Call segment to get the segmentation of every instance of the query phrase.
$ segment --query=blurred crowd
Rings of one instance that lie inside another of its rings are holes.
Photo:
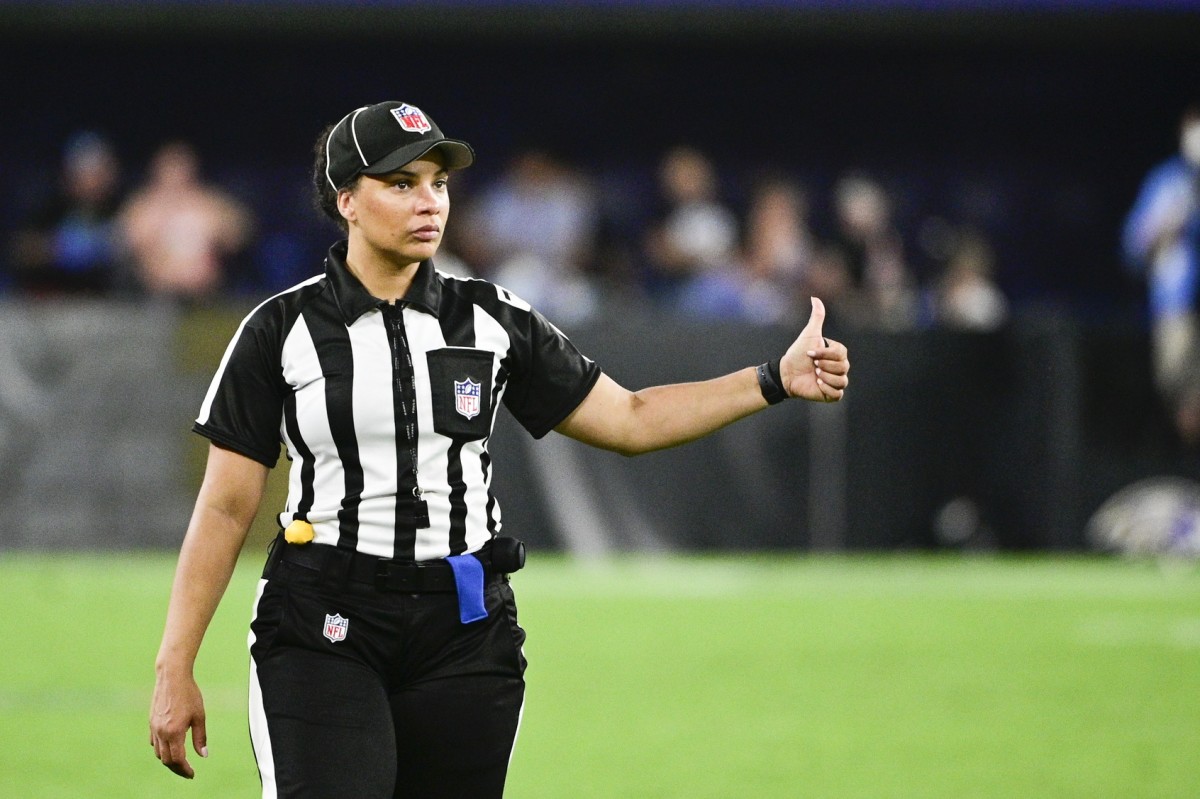
[[[37,207],[9,242],[8,267],[12,290],[35,297],[70,295],[111,295],[128,294],[167,298],[184,302],[217,299],[234,258],[245,250],[254,233],[254,212],[222,190],[203,181],[197,152],[185,141],[168,142],[152,155],[141,182],[126,190],[122,165],[111,143],[94,132],[80,132],[67,143],[55,192]]]
[[[546,149],[530,148],[514,153],[497,172],[455,183],[454,210],[437,266],[447,271],[494,279],[565,325],[590,319],[610,300],[641,303],[667,316],[791,325],[807,317],[809,295],[819,295],[847,323],[889,330],[935,327],[987,331],[1005,324],[1010,304],[996,279],[996,254],[990,238],[980,227],[939,217],[920,220],[919,229],[904,229],[895,212],[894,198],[882,181],[862,171],[848,171],[820,192],[789,173],[731,174],[694,146],[678,146],[660,154],[653,170],[639,185],[615,184]],[[238,196],[205,178],[199,153],[185,141],[167,142],[141,164],[124,164],[111,141],[85,130],[66,142],[55,192],[30,213],[7,242],[1,286],[12,294],[34,297],[73,295],[153,297],[184,303],[218,302],[235,290],[260,295],[282,289],[318,270],[322,253],[262,233],[257,220],[282,198]],[[277,268],[282,253],[293,253],[292,270]]]
[[[437,265],[448,272],[491,279],[521,296],[562,326],[588,322],[618,303],[672,318],[795,326],[807,318],[810,294],[823,297],[836,324],[888,332],[933,328],[986,332],[1004,327],[1014,305],[1001,277],[1021,264],[1006,263],[985,223],[901,208],[902,189],[860,169],[829,173],[820,184],[785,171],[728,167],[695,146],[678,146],[650,156],[641,166],[618,174],[579,165],[547,148],[527,146],[487,170],[478,166],[453,178],[453,212]],[[112,141],[85,129],[64,142],[58,174],[41,182],[47,191],[0,243],[0,295],[39,299],[69,296],[138,298],[194,305],[268,296],[314,274],[337,231],[309,208],[307,165],[298,165],[297,182],[259,176],[239,182],[208,177],[198,151],[186,141],[170,141],[136,159],[122,159]],[[1179,117],[1177,147],[1148,171],[1139,190],[1131,193],[1123,231],[1107,231],[1120,245],[1130,279],[1145,296],[1156,393],[1179,442],[1200,450],[1200,107],[1190,105]]]
[[[807,317],[809,295],[818,295],[848,325],[887,330],[942,328],[985,331],[1002,327],[1011,314],[992,237],[980,224],[939,216],[898,215],[896,198],[883,181],[862,170],[847,170],[818,188],[787,172],[727,170],[697,147],[683,145],[661,152],[640,180],[611,180],[545,148],[519,149],[491,173],[474,169],[454,179],[454,209],[437,266],[460,275],[485,277],[506,286],[564,325],[590,320],[611,300],[641,304],[665,316],[790,325]],[[123,161],[112,141],[86,129],[65,142],[58,174],[44,185],[52,189],[17,225],[0,250],[0,292],[26,297],[105,296],[160,298],[182,303],[213,303],[239,293],[258,297],[287,287],[318,270],[325,246],[337,234],[315,215],[293,221],[291,229],[312,229],[306,240],[260,226],[262,217],[285,211],[303,218],[309,199],[277,196],[305,193],[303,185],[279,184],[236,193],[205,176],[200,154],[186,141],[167,141],[140,161]],[[1186,108],[1179,123],[1179,148],[1148,174],[1130,209],[1121,240],[1128,269],[1145,284],[1153,332],[1158,386],[1176,408],[1180,423],[1200,443],[1200,331],[1195,308],[1200,279],[1200,203],[1196,200],[1200,157],[1200,106]]]

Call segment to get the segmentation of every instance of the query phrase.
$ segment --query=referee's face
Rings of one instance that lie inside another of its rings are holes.
[[[349,225],[351,246],[370,251],[372,255],[386,260],[401,268],[429,259],[435,254],[441,242],[449,210],[448,175],[439,154],[432,153],[406,165],[396,172],[378,176],[363,175],[354,190],[339,195],[339,206]]]

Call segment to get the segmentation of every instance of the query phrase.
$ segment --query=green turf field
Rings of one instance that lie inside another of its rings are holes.
[[[1200,786],[1200,571],[1099,559],[824,558],[627,560],[589,566],[537,555],[514,580],[528,639],[529,691],[507,796],[521,798],[940,797],[1193,797]],[[190,784],[169,774],[153,757],[145,729],[154,657],[173,565],[172,556],[2,556],[0,594],[7,617],[0,667],[0,798],[254,797],[258,787],[245,726],[245,629],[258,563],[248,559],[239,570],[205,644],[198,671],[208,701],[210,757]]]

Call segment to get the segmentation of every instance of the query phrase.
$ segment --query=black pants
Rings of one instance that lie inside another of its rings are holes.
[[[342,579],[333,584],[318,571],[278,561],[261,584],[250,635],[251,667],[250,714],[251,732],[265,799],[440,799],[501,797],[523,705],[525,660],[521,648],[526,635],[518,625],[514,596],[506,577],[489,576],[485,589],[486,619],[462,625],[455,593],[400,593]]]

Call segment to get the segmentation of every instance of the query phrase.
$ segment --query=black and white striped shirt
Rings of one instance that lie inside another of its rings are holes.
[[[464,280],[436,271],[431,261],[422,263],[404,299],[393,306],[370,295],[345,266],[346,244],[342,242],[330,249],[324,272],[259,304],[241,323],[211,383],[193,430],[215,442],[273,468],[283,443],[291,462],[287,506],[278,516],[281,527],[302,518],[314,525],[315,542],[403,560],[429,560],[478,550],[500,530],[502,514],[491,490],[491,462],[487,447],[500,401],[535,438],[544,436],[580,404],[600,376],[600,367],[585,357],[546,319],[501,287],[482,280]]]

